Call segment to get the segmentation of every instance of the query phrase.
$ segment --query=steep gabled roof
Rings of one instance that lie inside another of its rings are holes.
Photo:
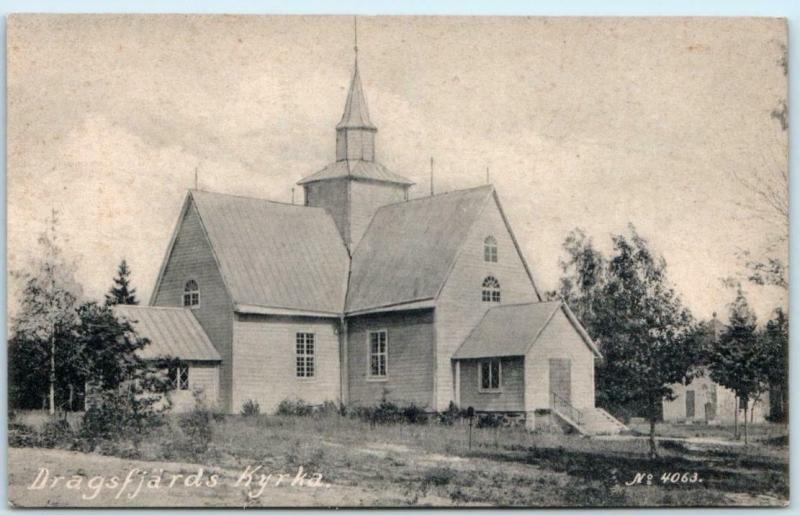
[[[197,191],[193,190],[190,194],[217,260],[223,280],[238,311],[244,306],[281,308],[291,310],[335,314],[342,313],[349,259],[347,251],[332,218],[324,209],[283,204],[260,199]]]
[[[496,357],[525,356],[538,339],[555,315],[561,310],[593,353],[600,357],[599,350],[572,313],[568,306],[561,301],[500,305],[488,310],[480,322],[472,331],[455,353],[452,359],[470,359]]]
[[[377,211],[353,255],[346,311],[350,312],[434,298],[438,295],[462,244],[474,222],[493,193],[492,186],[483,186],[385,206]]]
[[[330,164],[321,170],[297,182],[300,185],[313,182],[348,177],[358,179],[396,183],[411,186],[414,182],[389,170],[384,166],[376,162],[359,160],[342,160]]]
[[[189,361],[221,361],[220,355],[191,311],[185,308],[147,307],[124,305],[118,305],[113,307],[114,314],[119,317],[123,317],[129,321],[138,335],[150,340],[150,344],[143,348],[139,353],[141,359],[154,359],[158,357],[170,356]]]
[[[369,119],[369,115],[367,105],[360,78],[357,61],[354,67],[354,71],[349,90],[342,118],[335,128],[339,129],[350,128],[376,130],[376,128]]]

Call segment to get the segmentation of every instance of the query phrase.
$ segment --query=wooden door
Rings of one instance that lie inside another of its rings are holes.
[[[695,393],[692,389],[686,392],[686,397],[685,401],[686,407],[686,418],[691,419],[695,417]]]
[[[550,402],[556,404],[566,403],[571,404],[571,359],[558,358],[549,360],[549,376]]]

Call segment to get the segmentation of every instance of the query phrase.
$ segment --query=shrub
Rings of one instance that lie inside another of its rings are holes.
[[[452,400],[448,406],[447,410],[441,412],[437,414],[437,419],[440,424],[450,426],[466,417],[466,411],[458,408]]]
[[[56,448],[54,447],[66,448],[70,447],[75,436],[72,429],[69,424],[65,419],[58,419],[46,422],[42,427],[38,436],[38,446],[46,448]]]
[[[356,418],[369,423],[373,425],[378,424],[396,424],[400,423],[419,424],[423,424],[427,422],[428,416],[423,408],[412,403],[402,407],[393,402],[389,401],[384,398],[377,406],[371,407],[356,406],[349,409],[349,414],[352,418]]]
[[[314,410],[313,405],[307,403],[301,399],[294,401],[286,399],[281,401],[276,411],[276,415],[293,416],[307,416],[312,414]]]
[[[479,428],[494,428],[503,425],[504,418],[503,415],[499,415],[490,413],[483,413],[478,416],[476,427]]]
[[[37,435],[35,430],[26,424],[11,422],[13,423],[9,423],[8,432],[8,445],[11,447],[33,447],[37,445]]]
[[[164,419],[162,411],[154,409],[153,404],[138,397],[134,391],[119,388],[95,393],[93,400],[85,414],[79,434],[86,442],[91,450],[100,440],[126,440],[132,442],[134,446],[138,446],[142,439],[153,429],[161,425]]]
[[[260,407],[258,402],[249,398],[242,406],[241,411],[241,415],[245,417],[249,417],[256,416],[260,414]]]
[[[410,424],[423,424],[427,422],[428,418],[425,410],[421,407],[413,403],[411,403],[402,409],[402,414],[406,422]]]
[[[202,390],[197,389],[193,391],[194,402],[194,406],[191,412],[180,416],[178,424],[184,436],[179,439],[178,445],[181,450],[187,453],[195,455],[204,453],[207,451],[212,439],[213,433],[212,420],[213,414],[206,404],[204,398]]]
[[[456,477],[456,473],[452,469],[444,467],[435,467],[425,471],[422,482],[424,486],[434,485],[435,486],[443,486],[448,484]]]

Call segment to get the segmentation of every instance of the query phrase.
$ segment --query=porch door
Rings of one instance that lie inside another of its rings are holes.
[[[691,419],[695,417],[695,392],[692,390],[688,390],[686,393],[685,403],[686,407],[686,418]]]
[[[549,360],[549,376],[550,402],[557,406],[565,403],[571,405],[571,359],[558,358]]]

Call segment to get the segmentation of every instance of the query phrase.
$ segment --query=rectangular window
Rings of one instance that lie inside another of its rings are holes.
[[[489,391],[499,390],[501,382],[501,361],[496,359],[492,360],[481,361],[479,367],[479,380],[480,390]]]
[[[371,331],[368,333],[369,355],[369,377],[387,377],[387,361],[388,355],[387,330],[381,330],[379,331]]]
[[[296,333],[296,377],[314,377],[315,373],[315,333]]]
[[[189,365],[181,364],[176,367],[172,367],[168,370],[169,380],[173,390],[189,390]]]
[[[487,262],[498,262],[497,251],[497,246],[490,246],[488,245],[484,247],[484,260]]]

